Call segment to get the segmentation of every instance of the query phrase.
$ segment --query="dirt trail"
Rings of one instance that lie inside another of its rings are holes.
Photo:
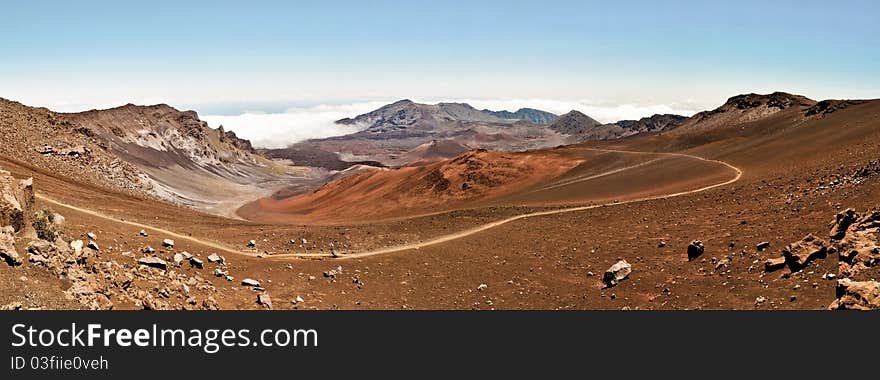
[[[589,210],[604,207],[677,197],[701,192],[731,184],[739,180],[743,173],[740,169],[726,162],[680,153],[656,153],[590,148],[596,151],[624,153],[662,155],[686,157],[720,164],[733,170],[736,174],[734,178],[723,182],[691,190],[669,194],[652,196],[623,201],[583,206],[570,207],[522,214],[485,224],[466,230],[442,236],[421,242],[388,247],[364,252],[341,255],[335,259],[341,260],[367,257],[409,250],[413,250],[462,238],[515,221],[528,218],[574,212]],[[139,223],[124,220],[95,211],[67,204],[53,199],[41,194],[36,194],[37,198],[55,205],[104,219],[160,233],[199,244],[228,253],[256,257],[257,254],[233,249],[218,243],[176,233],[168,230]],[[293,254],[279,254],[262,256],[268,260],[280,260],[294,258],[305,258],[334,257],[328,253],[321,253],[305,254],[295,253]],[[590,178],[612,174],[644,165],[644,163],[624,168],[616,169],[608,173],[603,173]]]

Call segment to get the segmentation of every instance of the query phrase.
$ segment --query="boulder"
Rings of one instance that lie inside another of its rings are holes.
[[[151,256],[147,257],[139,258],[138,263],[142,265],[155,268],[165,270],[167,269],[167,263],[163,260],[157,257]]]
[[[213,253],[207,257],[207,260],[212,263],[221,263],[221,265],[225,261],[223,257],[215,253]]]
[[[806,266],[809,262],[816,258],[825,257],[828,249],[825,241],[811,234],[809,234],[798,242],[792,243],[787,246],[782,250],[782,254],[786,262],[792,271],[796,271],[801,269]]]
[[[618,284],[624,279],[629,276],[632,270],[631,265],[625,260],[621,260],[614,264],[604,273],[603,280],[607,287],[612,287]]]
[[[174,240],[168,239],[164,239],[162,242],[162,246],[165,247],[169,248],[173,248],[175,243],[174,244]]]
[[[16,249],[14,235],[15,229],[11,226],[7,226],[0,228],[0,256],[5,262],[11,266],[17,266],[22,264],[23,262]]]
[[[705,249],[703,243],[699,240],[693,240],[687,248],[688,261],[695,259],[703,254]]]
[[[765,250],[765,249],[769,248],[770,244],[770,242],[765,241],[756,245],[756,250],[760,252]]]

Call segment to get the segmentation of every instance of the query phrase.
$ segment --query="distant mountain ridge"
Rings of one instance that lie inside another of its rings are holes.
[[[553,113],[531,108],[520,108],[518,111],[512,112],[506,110],[498,111],[493,111],[486,109],[481,111],[503,119],[514,119],[527,120],[537,124],[550,124],[557,120],[559,116]]]

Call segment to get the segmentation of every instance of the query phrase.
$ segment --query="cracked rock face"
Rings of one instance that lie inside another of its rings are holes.
[[[860,215],[851,208],[837,215],[833,224],[831,235],[835,238],[836,248],[839,253],[837,299],[828,308],[833,309],[880,310],[880,283],[874,279],[880,278],[880,235],[880,211],[873,210]]]

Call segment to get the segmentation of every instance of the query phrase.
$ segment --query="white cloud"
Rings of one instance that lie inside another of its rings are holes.
[[[357,132],[357,127],[334,124],[336,120],[368,112],[387,104],[387,102],[376,101],[341,105],[320,105],[311,107],[291,108],[282,113],[268,113],[248,112],[232,116],[210,115],[199,116],[215,129],[222,124],[225,129],[234,131],[239,137],[251,140],[254,146],[264,148],[282,148],[296,142],[314,138],[321,138],[342,135]]]
[[[291,108],[282,113],[247,112],[234,116],[206,115],[200,117],[215,128],[222,124],[227,130],[235,131],[238,136],[251,140],[255,147],[268,148],[281,148],[297,142],[313,138],[321,138],[342,135],[357,132],[357,127],[334,124],[335,120],[354,116],[374,110],[395,100],[381,100],[339,105],[321,105],[310,107]],[[687,104],[683,107],[660,104],[605,104],[584,100],[522,99],[413,99],[419,103],[433,104],[440,101],[469,103],[477,109],[504,110],[515,111],[520,108],[528,107],[561,114],[575,109],[603,123],[609,123],[621,120],[637,119],[655,114],[669,113],[689,116],[697,112]]]

